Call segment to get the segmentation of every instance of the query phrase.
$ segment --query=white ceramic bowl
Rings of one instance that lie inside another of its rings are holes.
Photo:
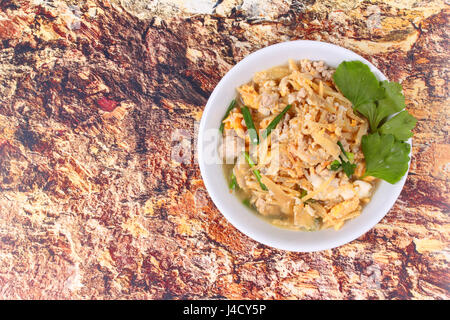
[[[328,249],[343,245],[361,236],[377,224],[388,212],[394,204],[400,193],[406,180],[407,174],[394,186],[382,180],[368,205],[365,206],[361,215],[349,221],[338,231],[332,229],[310,232],[288,230],[277,227],[260,218],[248,208],[244,206],[238,198],[229,192],[222,165],[207,160],[205,154],[211,151],[211,138],[204,134],[210,130],[217,130],[220,124],[229,103],[236,95],[236,88],[241,85],[250,81],[254,73],[275,66],[286,64],[288,59],[301,60],[299,59],[322,60],[330,66],[336,68],[342,61],[359,60],[368,65],[379,80],[386,80],[385,76],[372,64],[357,54],[344,48],[332,44],[314,41],[300,40],[276,44],[254,52],[235,65],[222,79],[212,93],[203,112],[198,135],[198,159],[202,176],[206,187],[214,203],[229,222],[246,235],[263,244],[280,249],[301,252],[310,252]]]

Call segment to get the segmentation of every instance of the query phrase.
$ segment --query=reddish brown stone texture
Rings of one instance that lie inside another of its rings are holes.
[[[198,14],[171,6],[149,7],[136,0],[132,6],[125,1],[57,1],[52,5],[9,0],[0,2],[0,295],[3,299],[93,299],[227,298],[280,299],[408,299],[413,298],[448,299],[449,189],[448,7],[440,1],[433,1],[419,7],[389,1],[293,1],[289,4],[269,0],[265,9],[249,5],[252,1],[223,1],[209,14]],[[311,254],[283,252],[257,243],[240,233],[223,218],[209,198],[192,153],[172,158],[177,131],[194,138],[194,129],[209,95],[222,76],[236,63],[253,51],[270,44],[293,39],[314,39],[335,43],[360,53],[378,66],[389,78],[402,82],[407,100],[407,109],[420,120],[415,130],[412,167],[405,187],[395,206],[377,226],[360,238],[339,248]]]

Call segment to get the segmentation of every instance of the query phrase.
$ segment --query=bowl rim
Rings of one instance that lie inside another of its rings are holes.
[[[292,46],[303,45],[329,49],[334,51],[338,51],[342,54],[352,56],[351,60],[359,60],[367,65],[380,81],[389,80],[382,72],[366,59],[352,51],[334,44],[320,41],[308,40],[293,40],[279,43],[268,46],[251,53],[236,64],[226,73],[215,87],[208,100],[203,112],[198,130],[197,141],[197,157],[203,181],[210,197],[223,216],[237,229],[244,234],[256,241],[265,245],[278,249],[295,252],[315,252],[335,248],[348,243],[360,237],[370,230],[384,218],[396,202],[403,188],[409,172],[412,156],[412,140],[411,138],[406,142],[411,145],[410,158],[407,171],[400,181],[393,185],[391,196],[382,204],[381,213],[369,218],[369,221],[359,230],[342,235],[337,240],[328,242],[328,244],[303,246],[297,243],[268,241],[266,237],[250,227],[239,222],[233,215],[228,212],[226,204],[214,193],[210,175],[206,167],[203,155],[204,145],[204,133],[208,117],[214,109],[213,102],[219,94],[225,84],[234,73],[239,72],[238,69],[252,60],[260,57],[275,49],[287,49]],[[286,232],[307,232],[305,231],[291,230],[275,227]],[[267,224],[271,224],[259,217],[257,218]],[[242,205],[244,211],[250,211]],[[224,103],[223,112],[226,108],[226,103]],[[376,193],[382,185],[378,185]],[[322,231],[315,231],[309,233],[317,233]],[[341,61],[349,61],[349,59],[344,59]],[[388,182],[380,181],[384,184]]]

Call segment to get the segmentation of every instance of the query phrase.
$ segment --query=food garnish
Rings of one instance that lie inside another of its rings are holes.
[[[353,109],[367,118],[370,125],[370,133],[362,137],[362,148],[366,163],[366,171],[364,176],[371,176],[379,178],[393,184],[399,181],[404,175],[408,168],[410,146],[403,142],[412,137],[412,130],[416,124],[417,120],[405,110],[405,98],[402,92],[402,87],[400,83],[385,81],[378,81],[367,65],[359,61],[345,62],[340,63],[333,76],[334,82],[344,96],[352,102]],[[397,112],[401,112],[390,119],[387,118]]]
[[[223,133],[224,127],[225,125],[223,121],[228,117],[231,111],[235,108],[236,104],[236,100],[234,99],[233,99],[227,109],[223,118],[220,126],[219,129],[220,132]]]
[[[262,183],[261,179],[261,175],[258,169],[253,169],[255,166],[255,164],[247,152],[244,152],[244,156],[248,164],[252,170],[253,173],[257,179],[261,187],[264,191],[266,191],[268,190],[266,186]]]
[[[247,127],[248,132],[251,143],[255,145],[259,144],[259,139],[251,114],[247,106],[242,106],[241,111],[243,115],[245,123]]]

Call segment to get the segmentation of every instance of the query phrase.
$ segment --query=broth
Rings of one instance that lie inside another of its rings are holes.
[[[287,216],[280,211],[279,214],[269,216],[265,216],[259,213],[255,207],[255,206],[250,203],[249,200],[251,196],[250,194],[246,192],[237,185],[234,190],[230,190],[240,201],[252,211],[252,213],[266,221],[278,227],[279,227],[291,230],[312,231],[301,227],[295,226],[292,221],[292,217]],[[225,176],[228,186],[231,182],[231,174],[235,164],[223,164],[223,172]],[[320,221],[317,221],[317,230],[320,226]]]

